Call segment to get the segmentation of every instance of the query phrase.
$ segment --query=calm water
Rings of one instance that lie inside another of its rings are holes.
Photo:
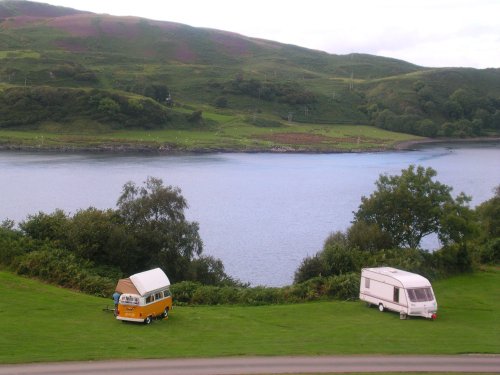
[[[305,256],[316,253],[330,232],[347,228],[360,203],[361,196],[370,194],[379,175],[383,173],[396,174],[411,164],[430,166],[438,171],[437,180],[453,187],[455,195],[462,191],[473,197],[472,205],[476,205],[492,197],[494,187],[500,184],[500,144],[443,145],[422,148],[418,151],[356,154],[221,154],[172,156],[61,154],[9,152],[0,152],[0,220],[10,218],[18,222],[39,211],[50,212],[57,208],[73,213],[78,209],[93,206],[99,208],[113,208],[125,182],[130,181],[141,183],[149,176],[161,177],[166,184],[180,187],[189,204],[188,218],[199,222],[206,253],[223,259],[228,274],[255,285],[284,285],[292,282],[294,271]],[[426,245],[431,247],[436,245],[431,240]]]

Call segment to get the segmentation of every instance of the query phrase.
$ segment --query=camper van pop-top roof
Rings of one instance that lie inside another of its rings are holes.
[[[153,293],[162,289],[164,289],[170,286],[170,281],[164,272],[159,268],[154,269],[135,274],[126,279],[120,279],[115,290],[120,293],[136,294],[143,296],[148,293]]]
[[[170,281],[164,272],[160,268],[156,268],[151,270],[135,274],[129,277],[130,279],[138,291],[141,296],[145,295],[147,293],[154,292],[158,290],[163,289],[170,285]]]

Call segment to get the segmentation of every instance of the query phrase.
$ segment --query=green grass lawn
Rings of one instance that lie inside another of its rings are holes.
[[[330,301],[312,303],[253,307],[237,306],[193,307],[175,307],[168,320],[155,322],[149,326],[116,321],[111,313],[102,310],[111,300],[94,297],[52,286],[4,272],[0,272],[0,363],[7,363],[125,358],[205,357],[220,356],[275,355],[391,354],[429,354],[500,353],[500,269],[491,269],[468,275],[456,277],[434,283],[439,306],[438,319],[434,321],[418,318],[400,320],[397,314],[366,307],[363,302],[348,302]]]

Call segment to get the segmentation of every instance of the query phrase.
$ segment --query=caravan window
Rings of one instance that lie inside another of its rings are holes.
[[[393,296],[393,301],[397,303],[399,302],[399,289],[398,287],[394,287]]]
[[[427,287],[429,288],[424,288],[408,289],[408,295],[411,302],[421,302],[430,301],[434,300],[434,298],[431,288]]]
[[[368,289],[370,288],[370,280],[369,278],[365,278],[365,288]]]

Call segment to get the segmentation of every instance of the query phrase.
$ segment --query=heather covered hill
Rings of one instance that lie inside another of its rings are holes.
[[[374,125],[383,129],[424,136],[473,136],[497,134],[500,130],[500,69],[424,68],[400,60],[363,54],[336,55],[213,29],[196,28],[176,23],[97,14],[26,1],[1,0],[0,8],[0,129],[37,129],[50,122],[52,128],[71,130],[71,124],[87,122],[101,128],[189,128],[209,125],[215,131],[220,122],[215,116],[203,116],[212,112],[235,116],[253,125],[272,124],[286,127],[292,123]]]

